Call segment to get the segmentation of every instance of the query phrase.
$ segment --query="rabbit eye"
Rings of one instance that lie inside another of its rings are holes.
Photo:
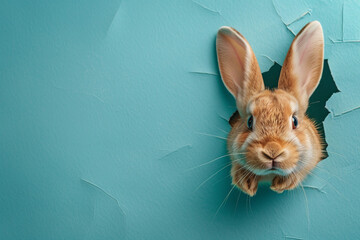
[[[296,129],[298,125],[298,119],[294,116],[292,116],[292,129]]]
[[[248,129],[252,130],[253,128],[253,116],[252,115],[248,118],[247,125]]]

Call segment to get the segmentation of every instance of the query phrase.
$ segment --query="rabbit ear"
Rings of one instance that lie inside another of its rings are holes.
[[[322,74],[324,57],[324,46],[323,31],[321,25],[318,21],[314,21],[307,24],[296,36],[291,45],[286,57],[280,74],[279,84],[279,88],[283,89],[293,94],[299,102],[301,111],[305,114],[308,104],[308,100],[318,85]]]
[[[255,56],[247,40],[238,32],[234,29],[229,27],[221,27],[218,32],[216,42],[217,54],[219,67],[222,79],[226,87],[229,91],[236,99],[237,105],[241,117],[245,113],[247,104],[250,98],[255,94],[264,89],[264,85],[260,69]]]

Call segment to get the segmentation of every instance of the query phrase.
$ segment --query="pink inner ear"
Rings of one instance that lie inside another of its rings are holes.
[[[305,48],[300,50],[301,54],[299,61],[299,65],[300,63],[301,65],[304,60],[305,52],[306,54],[309,44],[308,42],[307,45],[306,43],[304,47],[302,48]]]
[[[243,36],[235,30],[229,27],[221,27],[218,32],[216,46],[217,46],[218,62],[222,80],[227,88],[236,99],[238,108],[241,114],[245,110],[248,99],[255,93],[264,89],[264,85],[260,69],[254,54],[249,44]]]
[[[234,53],[235,54],[239,64],[239,67],[243,68],[241,69],[244,70],[244,60],[241,59],[245,57],[244,56],[240,56],[238,51],[236,50],[238,50],[235,45],[231,42],[232,40],[227,37],[224,37],[229,41],[229,45],[232,49]],[[242,46],[241,46],[243,50],[244,52],[244,47]]]
[[[321,26],[318,22],[314,22],[309,24],[304,30],[297,38],[294,43],[293,49],[293,53],[292,64],[294,73],[297,77],[298,85],[301,89],[298,90],[306,93],[307,97],[311,97],[310,96],[317,86],[319,82],[321,76],[323,63],[323,35],[322,31]]]
[[[247,56],[246,50],[246,46],[244,42],[239,39],[234,39],[234,36],[224,35],[224,40],[228,42],[227,46],[230,48],[229,51],[230,52],[229,55],[234,55],[231,57],[237,59],[231,64],[234,64],[236,68],[241,68],[241,72],[243,72],[245,69],[245,60]]]
[[[238,36],[232,29],[226,28],[219,31],[217,38],[217,50],[218,54],[219,66],[223,81],[226,86],[231,93],[236,97],[239,91],[243,87],[244,75],[246,67],[246,59],[248,54],[244,40],[241,39],[241,36]]]
[[[304,48],[299,51],[301,51],[301,55],[299,61],[298,65],[299,64],[301,66],[306,66],[306,65],[309,61],[309,59],[305,58],[310,56],[306,56],[306,54],[310,45],[309,42],[311,41],[309,41],[305,42],[305,46],[301,47]],[[303,85],[307,86],[308,85],[311,78],[308,75],[303,77],[305,77],[303,84]],[[305,69],[304,71],[306,71]]]

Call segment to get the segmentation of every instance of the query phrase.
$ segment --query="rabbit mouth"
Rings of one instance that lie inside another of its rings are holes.
[[[256,175],[262,176],[269,175],[275,175],[286,176],[290,174],[294,171],[295,168],[287,169],[277,168],[275,167],[267,169],[258,169],[250,167],[247,167],[247,169],[254,173]]]
[[[274,174],[284,176],[286,176],[290,174],[294,171],[295,168],[286,169],[278,168],[272,168],[268,170],[269,174]]]
[[[277,175],[286,176],[292,173],[296,170],[296,165],[289,168],[283,168],[280,166],[269,165],[267,166],[262,164],[258,166],[258,163],[255,167],[254,165],[249,163],[246,159],[242,158],[243,159],[237,159],[237,162],[245,168],[256,175],[262,176],[266,175],[270,175],[274,174]],[[262,162],[258,159],[256,159],[256,162]],[[249,162],[255,162],[253,161],[255,160],[251,161]]]
[[[255,174],[260,176],[271,175],[276,174],[274,175],[279,175],[284,176],[288,175],[292,172],[289,168],[289,170],[285,169],[286,170],[279,168],[262,169],[248,168],[249,170]]]

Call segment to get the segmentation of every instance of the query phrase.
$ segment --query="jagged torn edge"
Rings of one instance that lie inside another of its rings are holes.
[[[311,15],[312,10],[310,9],[309,9],[299,16],[294,20],[289,23],[286,23],[283,19],[277,8],[275,3],[274,0],[272,0],[273,5],[276,12],[279,17],[289,31],[295,36],[297,35],[288,27],[292,24],[296,22],[301,19],[307,15]],[[340,40],[336,40],[329,37],[329,39],[332,43],[336,44],[337,43],[360,43],[360,39],[348,40],[344,40],[344,4],[346,3],[343,3],[342,12],[342,39]],[[338,117],[351,112],[360,108],[360,105],[356,107],[351,109],[340,113],[338,114],[334,114],[334,112],[330,109],[326,107],[329,112],[331,113],[331,117],[333,118]],[[276,62],[269,57],[270,56],[263,55],[261,55],[269,59],[270,61],[274,62]],[[331,68],[329,65],[330,71],[331,73]],[[336,80],[334,79],[335,84],[336,84]],[[341,92],[339,88],[337,87],[339,91],[340,92]]]
[[[310,8],[295,19],[292,21],[288,23],[284,21],[275,4],[274,0],[272,0],[272,3],[277,14],[280,18],[283,23],[290,32],[295,36],[297,35],[290,29],[290,25],[298,21],[303,18],[307,15],[311,15],[312,10]],[[360,40],[355,39],[353,40],[344,40],[344,32],[342,29],[342,40],[335,40],[329,37],[329,40],[333,43],[360,43]],[[200,3],[193,0],[191,1],[193,2],[204,9],[213,13],[219,14],[219,15],[223,17],[219,11],[211,9]],[[327,108],[330,113],[331,113],[331,117],[337,117],[348,113],[360,108],[360,106],[354,108],[339,114],[334,114],[331,110]],[[190,71],[190,73],[197,74],[202,74],[215,76],[219,76],[218,74],[214,73],[198,71]],[[274,64],[275,64],[275,61],[270,57],[266,55],[260,55],[266,58]],[[344,5],[343,3],[342,14],[343,14],[342,19],[344,19]],[[335,78],[334,80],[335,84],[336,84]],[[331,72],[331,68],[329,66],[330,70]],[[341,90],[338,87],[339,91]],[[344,25],[344,20],[343,23]]]
[[[274,0],[272,0],[272,3],[277,14],[278,15],[285,26],[295,37],[296,35],[290,28],[291,24],[292,24],[298,21],[308,15],[311,15],[312,11],[310,8],[292,21],[288,23],[284,21],[275,4]],[[348,40],[344,40],[344,26],[343,27],[342,32],[342,40],[335,40],[329,37],[329,40],[333,43],[360,43],[360,39]],[[356,107],[346,111],[339,114],[334,114],[334,112],[330,109],[326,107],[328,111],[329,111],[332,118],[341,116],[341,115],[349,113],[360,108],[360,106]],[[213,10],[193,0],[191,1],[193,2],[204,9],[213,13],[216,13],[223,17],[220,12],[221,11]],[[190,71],[190,73],[197,74],[202,74],[216,76],[220,76],[217,74],[208,72],[196,71]],[[266,58],[274,64],[277,62],[270,57],[266,55],[262,54],[261,56],[265,57]],[[342,26],[343,24],[344,25],[344,4],[343,2],[342,13]],[[322,190],[317,188],[315,188],[321,192],[325,192]],[[306,187],[314,189],[314,187],[310,186]],[[224,117],[220,116],[222,119],[226,120]],[[334,80],[334,81],[336,85],[336,81],[334,77],[333,76]],[[340,93],[342,91],[337,87]],[[329,67],[331,73],[331,68],[329,65]]]
[[[346,40],[344,40],[344,9],[345,1],[342,5],[342,38],[341,40],[337,40],[330,37],[327,38],[334,44],[341,43],[360,43],[360,39]],[[356,110],[360,108],[360,106],[358,106],[353,108],[342,112],[337,114],[334,113],[331,109],[327,108],[330,113],[331,113],[331,117],[334,118],[339,117],[345,114],[351,113],[351,112]],[[337,87],[340,93],[342,91]],[[331,73],[331,68],[329,64],[330,71]],[[336,84],[335,78],[334,80],[335,84]]]

